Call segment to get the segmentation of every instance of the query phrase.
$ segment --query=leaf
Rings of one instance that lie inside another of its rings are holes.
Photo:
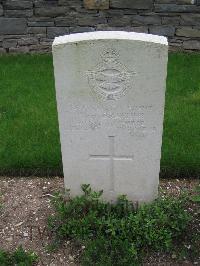
[[[200,203],[200,195],[195,195],[191,197],[191,199],[193,202]]]

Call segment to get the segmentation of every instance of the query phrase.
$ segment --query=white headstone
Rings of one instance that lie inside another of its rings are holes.
[[[66,187],[70,189],[72,196],[79,195],[81,191],[81,184],[90,184],[94,190],[104,190],[104,199],[114,201],[118,195],[126,194],[131,201],[147,202],[156,198],[158,189],[161,151],[165,90],[167,69],[168,45],[165,37],[138,33],[118,32],[95,32],[76,34],[55,38],[53,45],[53,56],[56,86],[56,93],[64,174]]]

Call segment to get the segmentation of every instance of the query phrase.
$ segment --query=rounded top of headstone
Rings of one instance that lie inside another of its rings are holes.
[[[146,42],[155,43],[163,45],[168,45],[167,37],[149,34],[132,32],[118,31],[96,31],[94,32],[78,33],[57,37],[56,37],[53,43],[53,46],[58,46],[58,45],[74,43],[85,41],[100,40],[126,40],[139,41]]]

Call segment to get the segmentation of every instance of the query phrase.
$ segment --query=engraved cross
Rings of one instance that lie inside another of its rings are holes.
[[[115,155],[115,142],[114,136],[109,136],[109,154],[105,155],[90,155],[90,160],[108,160],[110,161],[110,165],[109,169],[110,173],[110,191],[114,191],[115,183],[115,178],[114,165],[114,161],[131,161],[133,160],[133,156],[118,155],[120,156]]]

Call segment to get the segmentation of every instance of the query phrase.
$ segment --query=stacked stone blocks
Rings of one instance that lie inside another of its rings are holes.
[[[101,30],[121,30],[141,32],[167,36],[172,49],[179,49],[192,50],[196,51],[200,50],[200,0],[109,0],[13,0],[0,0],[0,53],[31,52],[47,52],[51,51],[51,45],[54,37],[71,33]]]

